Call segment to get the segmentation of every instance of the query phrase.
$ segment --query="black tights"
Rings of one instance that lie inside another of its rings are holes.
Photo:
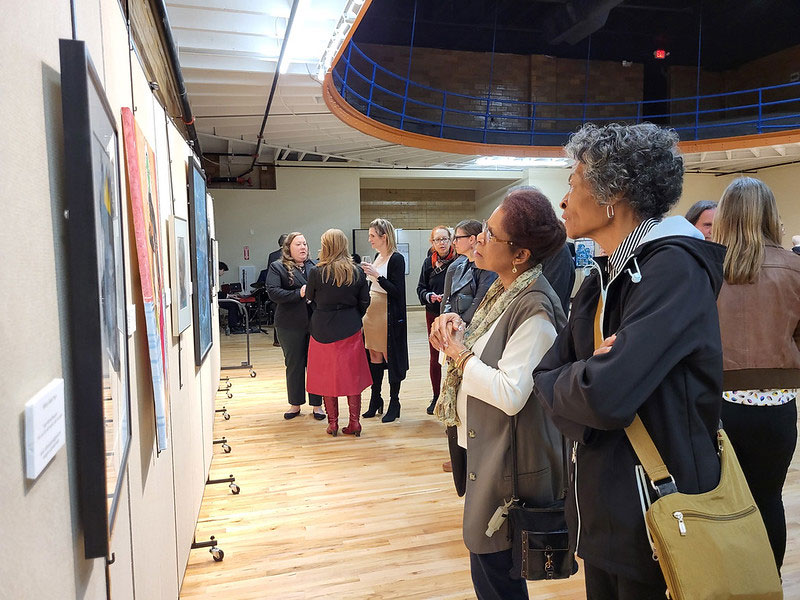
[[[723,427],[729,436],[757,506],[764,521],[779,573],[783,562],[786,544],[786,526],[782,490],[795,448],[797,436],[797,409],[795,400],[780,406],[757,406],[740,404],[723,401],[722,412]]]

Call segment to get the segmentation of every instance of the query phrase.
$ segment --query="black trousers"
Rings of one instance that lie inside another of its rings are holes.
[[[510,571],[512,566],[512,552],[511,549],[494,553],[482,554],[470,553],[471,574],[474,588],[478,600],[525,600],[529,598],[526,581],[520,577],[513,577]]]
[[[656,585],[640,582],[622,577],[608,572],[584,561],[584,572],[587,600],[665,600],[666,583]]]
[[[276,328],[285,360],[286,372],[286,380],[288,403],[294,406],[299,406],[305,403],[306,392],[305,388],[308,347],[310,334],[303,330],[280,328]],[[322,406],[322,397],[314,394],[308,394],[310,406]]]
[[[730,438],[748,484],[764,521],[779,572],[783,562],[786,544],[786,526],[782,490],[795,448],[797,437],[797,409],[795,400],[780,406],[758,406],[738,404],[724,401],[722,405],[723,427]]]

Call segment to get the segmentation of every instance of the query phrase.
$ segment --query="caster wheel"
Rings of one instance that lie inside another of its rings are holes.
[[[230,389],[232,387],[232,383],[231,381],[227,381],[226,385],[226,389]]]
[[[229,413],[226,412],[222,414],[225,421],[230,420],[231,416]]]
[[[209,551],[212,555],[214,561],[219,562],[223,561],[224,557],[224,551],[214,545]]]
[[[255,378],[257,374],[256,373],[255,371],[251,371],[250,373],[250,377],[253,378]]]
[[[233,394],[229,391],[225,393],[228,399],[229,399],[233,398]]]
[[[227,454],[231,452],[232,449],[231,446],[225,443],[224,443],[221,445],[223,452]]]
[[[231,490],[232,494],[237,495],[239,494],[241,490],[239,486],[235,483],[231,483],[229,486]]]

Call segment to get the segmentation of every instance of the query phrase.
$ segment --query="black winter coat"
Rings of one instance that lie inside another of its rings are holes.
[[[306,298],[300,296],[300,289],[307,284],[308,275],[314,264],[313,260],[307,259],[302,270],[296,268],[292,269],[292,278],[281,261],[274,261],[269,265],[266,280],[266,287],[268,296],[276,305],[274,321],[275,326],[279,328],[309,330],[309,319],[312,309]]]
[[[433,293],[439,295],[443,294],[445,285],[445,280],[448,267],[452,264],[456,257],[454,250],[452,260],[444,260],[440,257],[436,269],[432,265],[432,260],[433,254],[429,255],[424,261],[421,270],[417,288],[417,294],[420,301],[427,311],[439,315],[441,308],[441,302],[429,302],[426,297],[428,293]]]
[[[368,282],[362,269],[357,266],[354,281],[349,285],[336,286],[333,280],[323,281],[322,272],[315,266],[309,273],[306,296],[312,303],[314,309],[311,316],[310,333],[319,343],[330,343],[346,339],[362,329],[362,317],[370,303]]]
[[[389,377],[390,381],[402,381],[405,377],[409,367],[407,339],[405,276],[405,260],[402,254],[395,252],[390,256],[387,266],[387,277],[380,276],[377,280],[380,285],[387,293],[387,353]]]
[[[722,387],[722,354],[716,298],[722,283],[723,246],[694,238],[682,224],[669,218],[650,231],[615,279],[608,283],[602,325],[602,336],[618,335],[610,353],[594,356],[594,320],[603,281],[596,270],[587,278],[574,298],[569,323],[534,372],[536,395],[565,436],[575,441],[567,508],[571,535],[578,538],[578,555],[598,568],[638,581],[653,583],[664,581],[648,543],[635,472],[639,462],[623,430],[638,413],[682,493],[708,492],[719,483],[719,465],[716,446]],[[642,280],[634,282],[637,269]]]

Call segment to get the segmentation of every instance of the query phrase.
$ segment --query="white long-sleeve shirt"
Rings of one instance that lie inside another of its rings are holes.
[[[533,390],[533,370],[552,345],[556,337],[556,330],[548,318],[541,314],[536,314],[523,322],[511,336],[507,343],[497,367],[493,368],[482,362],[479,358],[494,331],[499,319],[494,322],[488,331],[477,340],[472,349],[476,355],[465,364],[462,382],[457,394],[457,410],[461,423],[458,429],[458,443],[462,448],[467,448],[467,395],[472,396],[503,411],[510,416],[516,415],[523,409]]]

